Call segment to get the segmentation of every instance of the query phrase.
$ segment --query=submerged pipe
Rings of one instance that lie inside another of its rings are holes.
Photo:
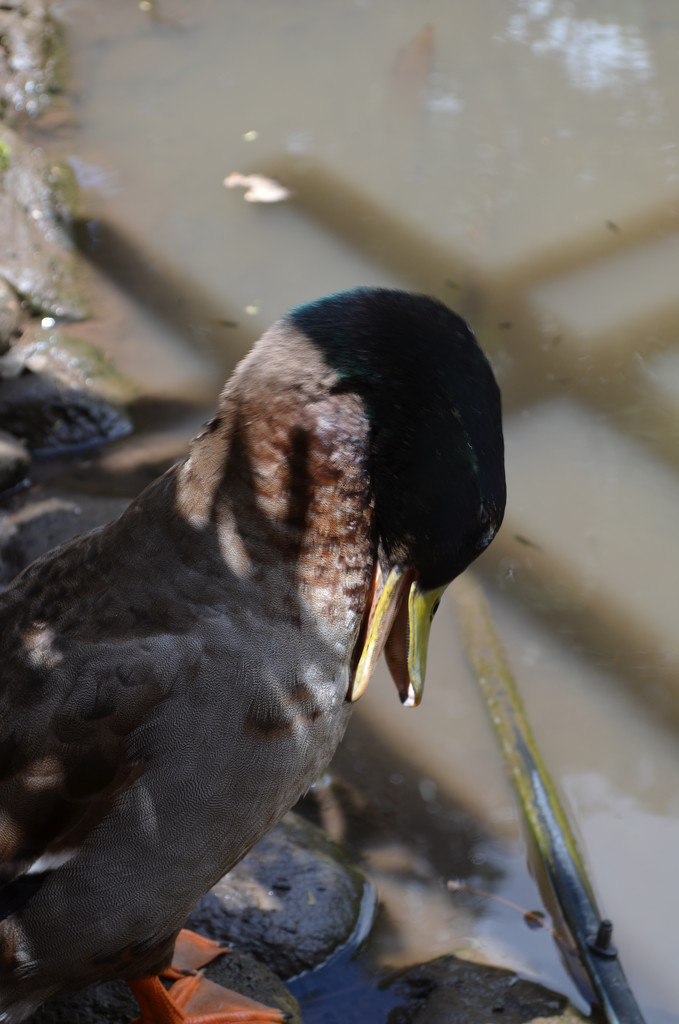
[[[468,576],[458,580],[452,589],[467,655],[487,707],[512,782],[517,792],[526,821],[565,922],[573,938],[580,960],[595,993],[608,1024],[646,1024],[627,981],[612,937],[613,925],[601,916],[569,823],[536,745],[500,641],[480,589]]]

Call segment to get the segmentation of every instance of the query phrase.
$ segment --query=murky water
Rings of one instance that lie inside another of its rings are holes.
[[[177,397],[208,405],[228,368],[266,326],[290,305],[358,283],[403,285],[438,295],[469,318],[496,365],[505,396],[509,494],[508,520],[480,570],[545,758],[565,797],[604,909],[614,920],[623,963],[650,1024],[679,1020],[677,859],[679,848],[679,650],[677,503],[679,492],[679,104],[679,13],[674,0],[484,0],[334,0],[328,2],[157,0],[149,14],[131,1],[67,0],[57,5],[71,36],[76,125],[63,127],[55,141],[72,159],[83,185],[85,214],[101,221],[94,230],[99,327],[120,365],[142,380],[149,399]],[[472,942],[494,957],[578,998],[546,931],[529,931],[519,913],[481,897],[447,894],[443,881],[456,876],[532,910],[542,903],[526,866],[521,835],[495,743],[456,638],[452,609],[438,615],[424,706],[404,712],[385,674],[372,683],[339,766],[392,811],[390,834],[359,843],[390,913],[372,943],[378,962],[407,963]],[[255,206],[221,183],[231,171],[273,174],[295,191],[291,200],[276,206]],[[190,432],[189,417],[166,441],[178,450]]]

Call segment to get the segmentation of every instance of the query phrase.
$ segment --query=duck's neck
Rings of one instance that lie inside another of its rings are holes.
[[[214,525],[224,561],[232,572],[256,585],[274,614],[294,614],[294,608],[303,607],[339,637],[357,632],[371,583],[375,556],[375,531],[369,467],[368,421],[359,402],[352,394],[324,394],[313,398],[301,391],[269,389],[266,394],[244,388],[237,377],[222,396],[217,416],[193,445],[190,456],[178,472],[177,508],[193,526]]]

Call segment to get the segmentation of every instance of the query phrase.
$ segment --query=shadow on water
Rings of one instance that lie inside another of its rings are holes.
[[[677,234],[675,204],[664,204],[626,224],[624,231],[602,231],[569,246],[560,245],[495,274],[478,271],[451,249],[320,164],[283,155],[265,165],[262,172],[285,181],[293,190],[292,203],[296,210],[413,288],[436,296],[472,322],[490,354],[509,353],[516,369],[503,374],[503,399],[506,414],[528,403],[569,393],[613,419],[615,425],[648,446],[679,472],[679,423],[675,407],[649,394],[646,380],[640,377],[637,356],[646,343],[653,350],[675,343],[679,306],[676,299],[639,323],[616,324],[594,340],[587,338],[585,362],[582,345],[564,336],[567,326],[546,345],[544,331],[525,295],[531,289],[569,273],[590,268]],[[226,375],[256,339],[256,333],[241,322],[241,309],[228,310],[198,283],[190,281],[163,255],[143,251],[109,221],[78,220],[75,233],[81,253],[148,313],[192,345],[207,346],[220,357]],[[621,332],[628,338],[627,357],[620,357]],[[612,366],[611,347],[615,342],[616,358]]]
[[[181,337],[192,347],[206,348],[220,360],[225,378],[237,362],[249,350],[257,335],[241,322],[241,311],[227,309],[198,283],[190,280],[164,255],[142,249],[111,222],[101,219],[79,219],[75,226],[76,243],[82,255],[124,293],[165,328]]]
[[[397,762],[389,744],[362,718],[353,716],[347,733],[332,762],[332,770],[337,778],[329,786],[319,785],[299,808],[324,828],[331,838],[347,847],[359,858],[387,837],[398,836],[404,855],[393,864],[393,870],[408,872],[417,858],[424,858],[430,877],[437,885],[442,879],[476,876],[482,886],[492,889],[502,877],[502,869],[490,861],[479,862],[475,852],[493,840],[491,834],[483,828],[472,808],[466,808],[437,793],[435,800],[423,797],[418,780],[419,773],[406,748],[399,749]],[[395,770],[399,775],[389,784]]]
[[[491,355],[506,347],[517,360],[517,373],[503,380],[503,400],[507,413],[529,400],[553,396],[555,384],[550,371],[570,372],[569,388],[582,389],[582,397],[595,406],[607,396],[607,381],[599,381],[600,391],[591,387],[591,371],[585,378],[576,358],[582,354],[578,345],[545,347],[545,334],[526,295],[532,289],[573,272],[585,273],[610,260],[679,234],[675,201],[652,208],[626,225],[624,231],[611,233],[603,223],[601,231],[567,245],[561,244],[496,272],[480,270],[448,246],[433,239],[430,234],[318,162],[282,154],[261,167],[263,173],[281,180],[294,191],[290,201],[300,213],[355,249],[366,259],[402,279],[411,288],[432,294],[470,320]],[[644,345],[675,344],[679,304],[673,291],[666,307],[654,311],[651,319],[645,315],[642,323],[625,322],[624,331],[629,340],[630,363]],[[603,332],[593,343],[587,339],[587,355],[594,369],[611,371],[610,343],[616,342],[619,363],[620,325],[615,324],[608,337]]]

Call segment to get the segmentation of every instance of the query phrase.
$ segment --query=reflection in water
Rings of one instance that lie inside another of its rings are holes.
[[[586,92],[605,90],[620,94],[625,87],[648,81],[654,75],[650,51],[638,30],[634,26],[622,25],[616,22],[601,22],[590,18],[577,18],[572,15],[573,4],[555,3],[550,0],[521,0],[518,13],[511,16],[508,22],[507,34],[512,40],[530,45],[533,53],[539,56],[554,53],[561,57],[571,81],[576,88]]]

